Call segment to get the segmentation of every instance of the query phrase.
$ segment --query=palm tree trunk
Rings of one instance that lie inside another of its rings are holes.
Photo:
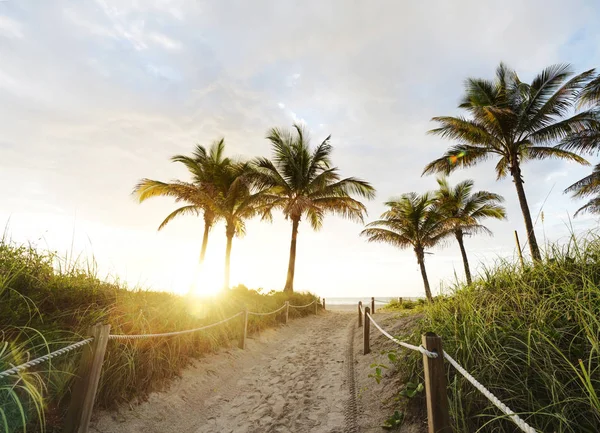
[[[295,269],[296,252],[297,238],[298,228],[300,220],[299,218],[292,218],[292,235],[290,247],[290,252],[286,283],[284,288],[284,292],[293,293],[293,288]]]
[[[426,271],[424,260],[424,252],[422,248],[415,248],[415,251],[420,268],[423,280],[426,296],[429,302],[433,302],[433,299]]]
[[[528,241],[532,258],[536,261],[541,261],[541,256],[535,234],[532,220],[523,185],[523,179],[522,181],[520,166],[517,164],[511,171],[517,192],[519,202],[523,215],[526,228]]]
[[[231,254],[232,244],[233,237],[236,231],[228,225],[226,229],[226,234],[227,240],[225,256],[224,279],[224,289],[226,290],[230,288],[230,258]]]
[[[205,218],[204,231],[201,250],[200,255],[199,263],[202,265],[205,259],[205,257],[207,246],[209,234],[211,227],[212,223]]]
[[[456,238],[460,248],[464,266],[467,283],[470,286],[472,282],[468,258],[464,246],[463,237],[463,233],[459,228],[455,233]]]

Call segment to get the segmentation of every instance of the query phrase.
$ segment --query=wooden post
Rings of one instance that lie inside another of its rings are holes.
[[[326,309],[326,302],[324,297],[322,301],[322,305],[324,312]]]
[[[286,301],[285,303],[286,307],[285,314],[285,324],[288,324],[289,316],[289,301]]]
[[[442,341],[440,337],[433,333],[427,333],[422,335],[422,344],[427,350],[438,354],[438,358],[429,358],[427,355],[423,354],[426,395],[429,433],[451,433],[449,414],[449,407],[447,393],[447,386],[443,354]]]
[[[362,305],[362,301],[359,301],[358,306],[358,327],[362,327],[362,314],[361,309]]]
[[[369,307],[365,307],[364,317],[363,338],[363,354],[365,355],[369,353],[370,353],[370,321],[368,317],[366,316],[370,313],[370,309]]]
[[[239,343],[239,348],[243,350],[245,349],[245,346],[247,334],[248,314],[248,310],[249,309],[245,308],[244,313],[242,317],[242,328],[241,335]]]
[[[314,304],[315,306],[314,310],[315,314],[316,315],[317,315],[318,303],[317,304],[316,299]]]
[[[110,332],[110,325],[105,325],[97,324],[88,329],[88,335],[95,339],[85,346],[82,353],[76,379],[72,389],[71,398],[65,421],[64,433],[87,433],[92,413],[104,358]]]
[[[403,299],[404,298],[400,297],[398,299],[399,304],[402,306],[403,304]]]
[[[516,243],[519,256],[522,268],[523,270],[525,267],[525,266],[521,248],[517,231],[516,230],[514,231]]]
[[[374,314],[375,312],[375,299],[373,296],[371,299],[371,314]]]

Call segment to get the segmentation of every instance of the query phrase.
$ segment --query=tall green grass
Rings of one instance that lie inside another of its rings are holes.
[[[160,333],[195,328],[229,317],[247,307],[251,310],[263,312],[275,310],[288,300],[293,304],[306,304],[314,299],[314,295],[297,293],[289,297],[280,292],[265,294],[241,286],[211,299],[203,300],[160,292],[125,289],[121,284],[102,281],[94,275],[94,266],[83,266],[60,259],[55,255],[28,247],[0,241],[0,371],[22,363],[82,339],[88,326],[98,323],[111,323],[113,334]],[[125,401],[142,400],[152,391],[161,389],[194,359],[238,340],[241,328],[239,318],[215,328],[175,337],[134,340],[111,340],[107,350],[97,398],[98,407],[108,408]],[[60,431],[80,351],[74,351],[13,377],[0,379],[0,432],[35,431]],[[248,330],[251,334],[281,322],[282,314],[249,318]],[[290,318],[303,316],[313,311],[290,309]]]
[[[505,261],[483,272],[483,277],[470,287],[457,287],[455,293],[423,308],[424,316],[413,339],[423,332],[432,331],[442,336],[445,350],[506,404],[539,431],[563,433],[598,433],[600,427],[600,237],[591,234],[584,239],[572,239],[564,246],[549,246],[543,263],[521,269],[520,265]],[[464,378],[448,366],[449,394],[455,431],[469,433],[478,431],[506,433],[518,431],[515,425],[508,420]],[[410,356],[413,374],[422,373],[422,364],[418,356]]]

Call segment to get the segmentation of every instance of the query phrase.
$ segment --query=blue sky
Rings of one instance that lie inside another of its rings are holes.
[[[138,205],[129,195],[135,182],[144,176],[159,179],[185,178],[185,171],[167,161],[172,154],[190,152],[196,143],[207,144],[224,135],[231,154],[248,157],[270,154],[264,135],[268,127],[306,122],[316,143],[332,133],[334,160],[343,173],[371,180],[379,197],[368,204],[369,220],[378,217],[387,198],[410,191],[424,192],[435,187],[435,177],[420,177],[423,166],[443,152],[449,143],[425,134],[434,115],[456,114],[463,81],[468,76],[491,77],[500,60],[509,63],[526,81],[544,67],[557,62],[570,62],[576,71],[600,66],[600,5],[594,1],[416,2],[268,1],[108,0],[55,1],[7,0],[0,2],[0,222],[9,222],[9,232],[16,242],[33,242],[44,248],[95,257],[100,275],[112,275],[133,285],[185,292],[193,276],[201,240],[202,220],[184,217],[158,234],[155,228],[174,205],[166,198]],[[304,224],[300,229],[296,287],[326,295],[422,295],[420,275],[412,252],[366,243],[358,235],[362,226],[330,217],[321,232],[314,233]],[[233,241],[232,282],[278,290],[284,283],[291,227],[279,214],[273,223],[250,222],[246,238]],[[536,225],[540,241],[565,238],[569,217],[579,205],[561,191],[591,170],[568,163],[544,160],[524,166],[525,186],[534,216],[544,203],[544,221]],[[505,195],[509,221],[489,223],[494,238],[467,238],[466,245],[473,264],[514,255],[513,230],[525,231],[511,180],[495,181],[492,163],[452,175],[451,182],[473,177],[477,187]],[[453,242],[426,258],[433,286],[463,273],[458,248]],[[208,267],[221,274],[225,242],[224,227],[216,226],[209,242]],[[572,221],[577,231],[597,226],[596,218],[585,216]]]

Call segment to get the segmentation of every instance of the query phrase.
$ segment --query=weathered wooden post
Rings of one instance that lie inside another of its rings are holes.
[[[369,353],[370,353],[370,321],[368,317],[370,313],[370,309],[369,307],[365,307],[364,317],[363,338],[363,354],[365,355]]]
[[[326,302],[324,297],[322,300],[322,305],[324,312],[326,309]]]
[[[371,297],[371,314],[374,314],[375,312],[375,298],[373,297]]]
[[[359,301],[358,306],[358,327],[362,327],[362,301]]]
[[[288,324],[289,316],[289,301],[286,301],[285,304],[286,308],[285,313],[285,324]]]
[[[449,407],[447,393],[447,385],[444,364],[443,350],[441,337],[433,333],[427,333],[422,335],[422,344],[427,350],[438,354],[437,358],[430,358],[424,354],[423,355],[426,395],[429,433],[451,433],[449,414]]]
[[[399,305],[402,306],[403,304],[403,298],[401,297],[399,297],[398,300]]]
[[[89,423],[92,413],[109,335],[110,333],[110,325],[105,325],[97,324],[88,329],[88,335],[95,339],[85,346],[82,353],[76,379],[72,389],[71,398],[65,421],[64,433],[87,433]]]
[[[245,308],[242,317],[242,326],[241,335],[239,343],[239,348],[243,350],[245,349],[245,346],[247,334],[248,314],[248,310],[249,309]]]
[[[516,243],[522,269],[526,268],[525,267],[525,265],[524,261],[520,244],[518,234],[518,233],[516,230],[514,231]]]
[[[318,304],[316,300],[314,302],[315,307],[314,310],[316,316],[317,314]]]

